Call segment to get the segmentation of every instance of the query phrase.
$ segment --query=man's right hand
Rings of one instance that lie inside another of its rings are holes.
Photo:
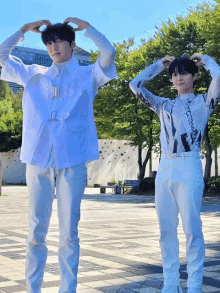
[[[171,63],[175,58],[174,56],[165,56],[165,57],[161,59],[162,62],[165,68],[169,68],[169,67]]]
[[[24,25],[21,29],[22,32],[25,33],[29,31],[32,31],[36,33],[42,33],[42,31],[40,31],[40,27],[44,25],[49,26],[47,25],[51,25],[51,22],[48,20],[40,20],[35,22],[29,23]]]

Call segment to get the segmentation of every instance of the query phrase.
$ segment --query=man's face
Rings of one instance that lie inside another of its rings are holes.
[[[56,63],[60,63],[66,61],[71,58],[72,54],[72,51],[75,46],[75,42],[72,42],[71,46],[69,42],[64,40],[56,39],[56,41],[55,42],[51,41],[47,43],[47,50],[49,55],[55,64]]]
[[[197,78],[197,74],[191,75],[193,74],[186,72],[188,71],[183,71],[180,75],[177,69],[176,69],[174,73],[172,75],[172,81],[175,88],[177,89],[178,93],[178,94],[182,94],[193,93],[193,84],[194,82]]]

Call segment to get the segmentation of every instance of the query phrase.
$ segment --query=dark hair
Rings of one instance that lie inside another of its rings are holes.
[[[41,35],[42,40],[45,45],[50,42],[54,42],[58,39],[68,41],[71,46],[71,43],[75,41],[75,32],[71,26],[67,24],[58,23],[53,25],[48,25],[43,31]]]
[[[195,62],[192,60],[186,57],[185,57],[181,56],[183,57],[178,57],[172,61],[169,67],[169,73],[171,78],[172,78],[172,74],[177,71],[178,71],[179,74],[181,74],[185,72],[191,73],[193,75],[196,73],[198,73],[198,68]]]

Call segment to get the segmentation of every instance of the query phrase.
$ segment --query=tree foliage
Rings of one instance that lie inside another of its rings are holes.
[[[16,149],[21,146],[22,136],[22,107],[21,103],[22,103],[21,97],[22,93],[21,92],[17,95],[14,95],[12,91],[8,86],[6,82],[0,81],[0,152],[6,152],[12,149]]]

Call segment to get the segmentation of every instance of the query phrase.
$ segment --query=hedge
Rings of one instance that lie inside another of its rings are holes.
[[[210,179],[204,180],[205,185],[204,192],[205,197],[206,196],[220,196],[220,176],[216,177],[215,176],[213,177],[208,178]],[[143,179],[140,185],[139,192],[141,194],[145,194],[147,193],[151,195],[155,193],[155,178],[153,177],[147,177]],[[136,189],[138,188],[132,188],[126,193],[132,194],[136,194],[138,190]]]

